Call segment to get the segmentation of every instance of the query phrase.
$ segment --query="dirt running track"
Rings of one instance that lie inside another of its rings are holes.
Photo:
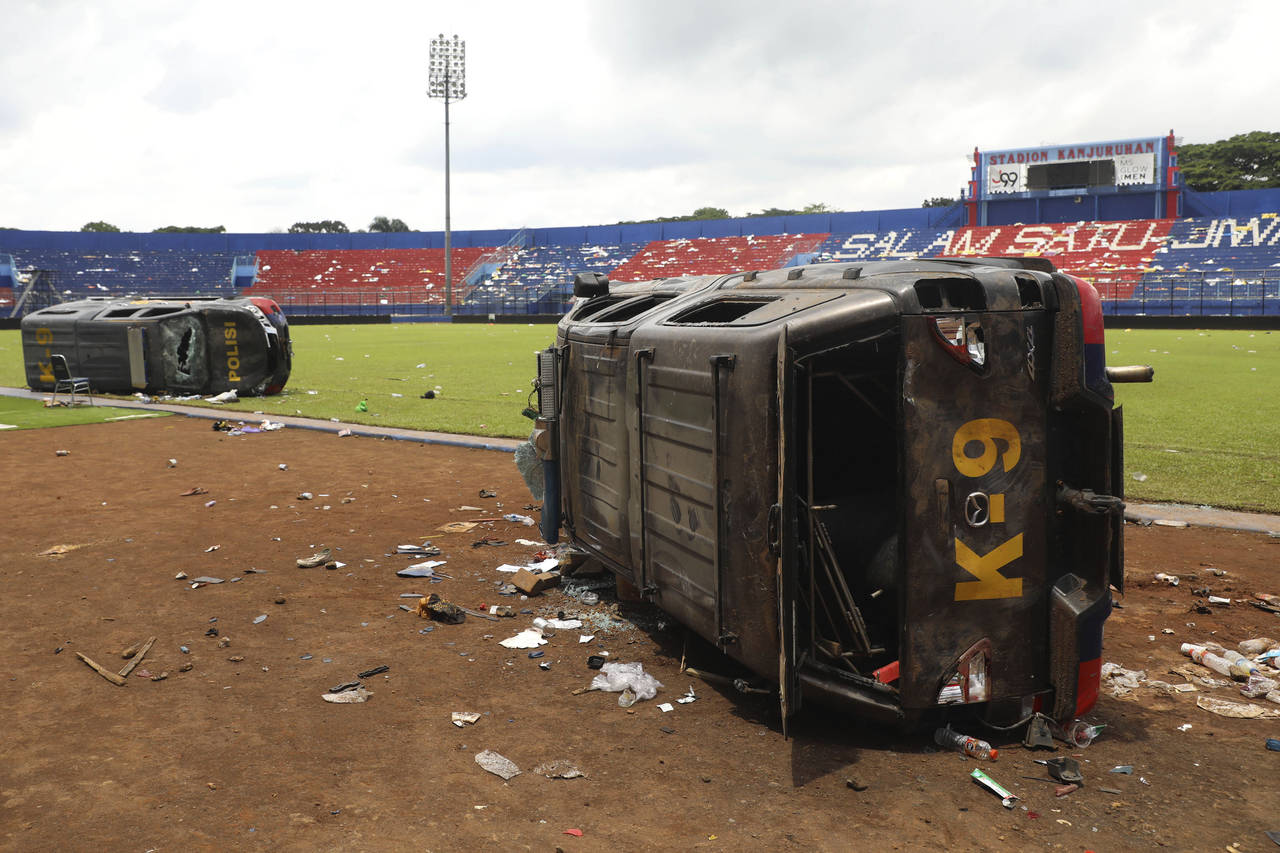
[[[1093,747],[1081,752],[1087,787],[1058,800],[1032,754],[997,736],[1003,755],[984,769],[1023,798],[1012,811],[968,779],[975,762],[933,748],[928,735],[901,735],[810,708],[783,739],[772,699],[717,689],[679,673],[682,635],[647,612],[623,610],[638,622],[579,645],[577,631],[559,631],[539,661],[497,645],[533,617],[434,626],[399,609],[401,592],[435,591],[468,608],[501,602],[536,611],[606,612],[612,596],[587,609],[557,591],[526,602],[494,595],[498,564],[525,561],[536,549],[513,543],[537,530],[499,521],[462,535],[434,533],[445,522],[523,511],[530,499],[508,454],[292,430],[235,437],[213,432],[207,420],[173,418],[4,434],[5,488],[0,496],[0,649],[4,750],[0,771],[0,848],[7,850],[609,850],[1239,850],[1274,849],[1262,831],[1280,829],[1280,754],[1263,749],[1266,737],[1280,737],[1280,719],[1228,720],[1195,707],[1195,693],[1168,695],[1142,688],[1126,699],[1104,696],[1093,719],[1108,726]],[[1191,588],[1207,581],[1222,596],[1280,591],[1280,543],[1261,534],[1128,527],[1129,591],[1107,628],[1105,659],[1178,684],[1179,641],[1216,637],[1227,644],[1263,634],[1280,637],[1280,618],[1243,604],[1195,614]],[[620,661],[638,660],[666,685],[655,700],[620,709],[615,693],[570,693],[591,680],[584,658],[601,648]],[[410,560],[387,555],[398,544],[426,540],[442,547],[451,579],[433,585],[393,575]],[[114,671],[124,664],[119,651],[152,635],[159,639],[140,667],[168,680],[129,677],[127,687],[112,686],[75,657],[79,651]],[[334,705],[320,700],[326,690],[383,663],[390,671],[365,680],[374,693],[366,704]],[[506,755],[526,772],[507,782],[479,768],[473,757],[485,748]],[[587,778],[549,780],[530,771],[555,758],[574,762]],[[327,545],[346,567],[298,569],[294,559]],[[173,577],[179,571],[228,579],[196,590]],[[679,698],[693,684],[698,700],[663,714],[656,703]],[[484,714],[471,728],[451,725],[452,710]],[[1156,570],[1184,576],[1178,589],[1151,581]],[[40,556],[56,545],[78,546],[61,556]],[[724,664],[704,654],[696,663],[712,671]],[[484,535],[512,545],[472,547]],[[1120,763],[1134,766],[1133,776],[1105,772]],[[1210,693],[1245,701],[1228,685]],[[208,495],[179,496],[196,485]]]

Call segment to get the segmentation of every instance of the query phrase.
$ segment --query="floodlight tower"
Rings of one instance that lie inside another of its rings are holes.
[[[430,42],[428,95],[432,98],[443,98],[445,109],[445,251],[446,315],[452,316],[452,267],[451,258],[449,105],[451,100],[459,101],[466,97],[465,82],[465,43],[455,34],[450,40],[441,34]]]

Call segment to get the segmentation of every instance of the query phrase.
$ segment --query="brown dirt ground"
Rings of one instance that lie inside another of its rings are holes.
[[[433,590],[467,607],[506,602],[548,613],[574,606],[559,590],[526,602],[494,596],[497,564],[527,559],[534,547],[471,547],[483,534],[512,542],[537,530],[499,521],[458,536],[433,533],[444,522],[522,509],[530,501],[508,454],[292,430],[233,438],[211,431],[206,420],[176,418],[9,433],[0,438],[9,485],[0,496],[0,658],[3,662],[4,754],[0,767],[0,847],[10,850],[555,850],[1144,849],[1269,850],[1263,830],[1280,829],[1279,753],[1264,751],[1264,738],[1280,736],[1280,720],[1226,720],[1195,707],[1195,694],[1103,698],[1092,717],[1107,729],[1082,758],[1086,788],[1057,800],[1032,754],[997,735],[1005,754],[984,769],[1024,798],[1011,812],[968,778],[974,762],[932,748],[930,737],[885,731],[833,713],[806,709],[784,740],[772,699],[722,690],[680,675],[681,633],[638,611],[637,624],[580,646],[576,631],[561,631],[544,650],[551,669],[496,644],[532,617],[434,627],[398,609],[400,592]],[[1277,617],[1244,604],[1195,614],[1190,582],[1175,589],[1150,580],[1160,570],[1204,580],[1225,596],[1280,590],[1280,543],[1261,534],[1130,527],[1127,540],[1129,591],[1108,625],[1105,659],[1177,682],[1178,642],[1214,636],[1226,644],[1280,630]],[[599,647],[643,665],[666,685],[656,701],[674,701],[693,683],[699,699],[663,715],[652,700],[623,710],[612,693],[570,694],[590,681],[584,658]],[[116,670],[122,649],[153,634],[160,639],[141,667],[169,678],[114,687],[76,659],[77,650]],[[409,560],[387,556],[396,544],[428,538],[442,547],[451,579],[433,586],[392,573]],[[391,670],[367,680],[375,695],[364,705],[328,705],[319,694],[381,663]],[[526,770],[508,783],[480,769],[472,759],[483,748],[501,752]],[[293,562],[324,544],[348,565],[340,570],[297,569]],[[571,759],[588,777],[551,781],[530,769],[552,759]],[[173,578],[179,570],[239,580],[195,589]],[[483,712],[477,725],[459,730],[449,720],[455,709]],[[58,544],[79,546],[59,558],[40,554]],[[1105,772],[1117,764],[1134,765],[1132,777]],[[191,486],[204,486],[208,496],[180,497]],[[214,624],[230,646],[204,634]],[[1239,700],[1229,686],[1211,692]]]

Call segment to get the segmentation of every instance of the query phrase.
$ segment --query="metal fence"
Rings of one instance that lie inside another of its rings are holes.
[[[1146,272],[1139,270],[1120,270],[1094,275],[1082,274],[1081,277],[1093,283],[1102,297],[1104,314],[1136,316],[1280,316],[1280,267],[1257,270],[1224,270],[1213,272]]]
[[[444,300],[433,296],[424,298],[423,290],[338,290],[319,289],[305,292],[257,293],[274,299],[289,317],[336,317],[387,316],[428,320],[443,320],[447,318]],[[572,304],[571,293],[551,291],[536,296],[525,293],[510,293],[494,294],[475,292],[465,295],[455,295],[451,313],[455,316],[470,317],[506,317],[560,315],[568,311]]]

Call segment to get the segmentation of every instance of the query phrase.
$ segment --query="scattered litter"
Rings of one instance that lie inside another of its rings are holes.
[[[1134,472],[1131,476],[1135,481],[1140,482],[1144,482],[1148,479],[1148,475],[1144,473],[1140,472]]]
[[[1155,580],[1165,582],[1171,586],[1179,586],[1180,580],[1178,576],[1162,572],[1155,573]]]
[[[1128,670],[1115,663],[1107,662],[1102,665],[1100,675],[1105,688],[1112,696],[1120,697],[1138,688],[1146,679],[1146,671]]]
[[[586,661],[588,668],[595,670],[601,670],[606,661],[605,657],[598,655],[590,655]]]
[[[277,466],[279,470],[283,471],[287,471],[288,467],[287,463],[281,463]]]
[[[569,630],[582,627],[582,621],[578,619],[565,619],[556,618],[544,620],[545,625],[558,630]]]
[[[1153,521],[1153,525],[1174,528],[1189,528],[1189,522],[1179,520],[1161,519],[1156,519]]]
[[[82,544],[60,544],[51,547],[39,553],[38,556],[61,556],[85,546]]]
[[[463,608],[442,599],[439,595],[433,593],[428,596],[420,599],[417,606],[417,615],[421,618],[429,618],[449,624],[457,624],[464,621],[466,615]]]
[[[55,455],[60,457],[64,457],[70,455],[70,450],[60,449],[62,450],[55,450]]]
[[[473,724],[480,720],[482,715],[476,712],[464,712],[454,711],[451,715],[451,720],[454,725],[460,728]]]
[[[583,777],[587,775],[571,762],[564,759],[560,759],[542,763],[535,767],[532,772],[552,779],[570,779]]]
[[[697,700],[692,684],[685,695],[681,698],[677,699],[677,703],[682,704],[689,704]]]
[[[528,547],[537,547],[539,548],[546,547],[546,543],[522,538],[517,538],[515,541],[516,544]]]
[[[238,402],[238,394],[234,388],[220,394],[204,398],[206,402],[218,404],[225,403]]]
[[[430,578],[436,576],[435,568],[439,566],[445,565],[447,561],[438,560],[413,564],[396,572],[397,576],[402,577],[409,577]]]
[[[595,639],[595,635],[579,635],[579,644],[585,644],[589,643]]]
[[[475,762],[485,770],[498,776],[505,780],[509,780],[521,772],[517,765],[503,756],[490,750],[484,750],[475,756]]]
[[[1274,738],[1268,738],[1265,743],[1265,748],[1270,751],[1275,751],[1280,752],[1280,739]]]
[[[1178,726],[1177,729],[1182,732],[1186,732],[1192,728],[1192,724],[1188,723],[1183,724]]]
[[[268,618],[268,614],[262,614],[253,619],[253,624],[260,624]]]
[[[168,468],[175,468],[179,462],[174,458],[170,458],[168,461]]]
[[[657,704],[657,708],[664,713],[670,712],[674,710],[674,706],[670,703],[662,703],[658,705]]]
[[[970,775],[975,782],[985,787],[994,793],[1001,797],[1004,807],[1010,809],[1014,807],[1019,798],[998,784],[989,776],[981,770],[975,768]]]
[[[216,551],[220,549],[220,545],[215,544],[203,550],[206,553],[210,553]]]
[[[411,544],[405,544],[397,545],[395,553],[400,554],[416,556],[438,556],[441,552],[440,548],[434,546],[428,541],[421,545]]]
[[[1211,604],[1230,605],[1232,599],[1224,597],[1212,595],[1208,595],[1208,602]]]
[[[582,593],[579,599],[583,605],[592,606],[599,603],[599,594],[592,591],[587,591]]]
[[[224,582],[224,580],[220,578],[209,576],[201,576],[191,580],[194,589],[197,585],[214,584],[219,584]]]
[[[208,501],[204,504],[205,508],[210,508],[216,505],[216,500],[211,500],[209,501]]]
[[[203,495],[208,493],[207,489],[199,486],[191,488],[183,492],[178,496],[192,496]]]
[[[1266,677],[1259,674],[1251,674],[1245,684],[1240,687],[1240,694],[1247,698],[1256,698],[1262,696],[1268,696],[1280,687],[1280,683],[1275,679]]]
[[[361,679],[366,679],[389,671],[389,665],[380,665],[371,669],[358,673],[357,677]]]
[[[1249,704],[1234,702],[1201,694],[1197,698],[1197,706],[1205,710],[1220,716],[1232,718],[1249,719],[1266,717],[1271,718],[1280,717],[1280,710],[1269,710],[1255,704]]]
[[[564,830],[562,834],[564,834],[576,837],[582,837],[583,833],[582,830],[574,828]]]
[[[540,632],[534,629],[528,629],[502,641],[498,644],[510,649],[531,649],[547,643]]]
[[[638,662],[611,662],[602,664],[601,672],[592,679],[591,688],[608,692],[619,692],[629,687],[635,691],[638,700],[652,699],[662,684],[651,675],[644,672],[642,664]]]
[[[357,687],[336,693],[328,693],[322,694],[322,699],[327,702],[339,704],[365,703],[373,693],[362,686]]]
[[[490,489],[480,489],[479,492],[479,498],[497,498],[497,491]]]
[[[525,567],[509,564],[503,564],[496,567],[496,571],[507,573],[515,573],[520,571]]]
[[[531,517],[514,513],[504,514],[503,518],[510,522],[519,523],[529,527],[535,526],[536,521]]]
[[[470,531],[476,527],[478,523],[472,522],[456,521],[448,523],[437,528],[437,532],[446,533],[465,533]]]
[[[539,573],[535,573],[523,568],[515,573],[512,582],[520,591],[527,595],[537,595],[547,588],[558,585],[560,580],[560,574],[556,571],[546,571]]]
[[[1265,658],[1280,656],[1280,644],[1275,640],[1269,637],[1261,637],[1240,642],[1237,647],[1242,654],[1252,657],[1261,656]]]
[[[1133,771],[1133,765],[1117,765],[1108,772],[1115,774],[1132,775]]]

